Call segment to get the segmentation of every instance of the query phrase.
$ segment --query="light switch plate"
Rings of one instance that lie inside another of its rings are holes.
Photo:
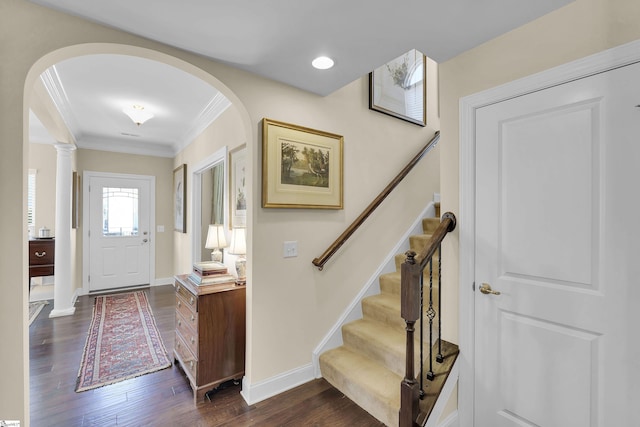
[[[283,257],[286,258],[293,257],[297,257],[298,253],[297,241],[285,241],[283,245]]]

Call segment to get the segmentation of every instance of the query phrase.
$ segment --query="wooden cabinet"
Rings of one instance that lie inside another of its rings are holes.
[[[34,239],[29,241],[29,289],[30,289],[31,277],[50,276],[54,274],[55,248],[55,241],[52,239]]]
[[[244,374],[245,359],[246,315],[246,305],[245,300],[246,290],[245,286],[238,286],[233,282],[211,285],[196,285],[188,279],[188,275],[175,276],[176,305],[174,357],[187,375],[194,394],[194,403],[201,401],[205,393],[227,380],[240,379]]]

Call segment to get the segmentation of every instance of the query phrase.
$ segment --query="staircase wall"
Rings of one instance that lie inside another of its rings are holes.
[[[314,350],[312,356],[312,360],[315,377],[320,379],[321,375],[319,364],[319,356],[324,352],[331,349],[339,347],[343,344],[342,335],[342,326],[345,324],[363,317],[361,301],[366,297],[380,293],[379,278],[382,274],[396,271],[395,260],[395,256],[408,250],[409,248],[409,236],[422,233],[422,219],[436,216],[435,202],[430,202],[412,225],[389,252],[379,269],[374,272],[369,279],[363,286],[361,290],[353,300]]]

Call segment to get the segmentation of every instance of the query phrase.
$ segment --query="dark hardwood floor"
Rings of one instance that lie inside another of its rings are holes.
[[[157,372],[96,389],[78,393],[74,391],[78,371],[92,312],[94,296],[83,296],[78,299],[75,315],[52,319],[48,317],[53,305],[47,305],[29,328],[30,344],[30,406],[31,426],[215,426],[382,426],[379,422],[322,379],[316,380],[249,407],[240,395],[240,386],[232,386],[217,393],[210,400],[193,405],[192,391],[183,372],[176,366]],[[147,289],[150,304],[167,350],[172,358],[174,339],[174,286],[161,286]]]

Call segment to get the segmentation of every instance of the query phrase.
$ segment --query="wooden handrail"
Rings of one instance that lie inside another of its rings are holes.
[[[433,137],[401,171],[352,223],[329,247],[320,257],[315,258],[312,262],[319,270],[323,269],[325,264],[338,250],[346,241],[364,222],[384,200],[409,173],[428,151],[436,145],[439,140],[440,134],[438,130]]]

